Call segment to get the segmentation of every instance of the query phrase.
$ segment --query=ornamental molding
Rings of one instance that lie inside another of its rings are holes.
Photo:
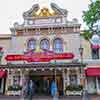
[[[65,9],[60,8],[57,4],[53,3],[50,4],[50,5],[52,9],[52,11],[51,11],[46,7],[45,7],[41,9],[40,8],[39,4],[35,4],[31,7],[33,8],[31,8],[27,11],[23,13],[23,16],[24,18],[29,17],[27,18],[36,17],[43,17],[56,16],[61,15],[65,16],[63,15],[67,16],[68,11]]]

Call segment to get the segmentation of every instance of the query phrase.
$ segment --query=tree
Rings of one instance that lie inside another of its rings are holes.
[[[88,30],[85,30],[83,34],[84,38],[88,40],[88,38],[89,40],[94,32],[98,34],[99,32],[100,34],[100,28],[99,30],[100,26],[100,0],[97,0],[94,2],[91,1],[91,5],[90,3],[88,8],[90,8],[88,10],[83,12],[83,16],[81,17],[83,17],[83,21],[85,22],[88,27]]]

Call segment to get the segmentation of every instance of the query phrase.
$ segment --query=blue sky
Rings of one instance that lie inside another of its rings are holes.
[[[49,3],[52,2],[56,3],[56,4],[62,8],[67,9],[68,11],[68,20],[72,20],[73,18],[77,18],[82,25],[82,30],[85,26],[86,27],[82,20],[82,12],[83,10],[87,10],[88,8],[88,4],[91,2],[88,0],[4,0],[0,1],[0,34],[10,34],[9,26],[10,27],[12,27],[14,22],[17,22],[22,23],[23,21],[22,15],[24,11],[26,11],[31,8],[33,4],[38,3],[42,6],[49,6]]]

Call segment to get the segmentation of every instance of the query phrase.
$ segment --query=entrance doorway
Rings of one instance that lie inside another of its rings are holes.
[[[4,94],[5,90],[5,83],[6,79],[4,78],[0,78],[0,94]]]
[[[29,73],[29,79],[33,80],[35,84],[35,95],[51,95],[50,88],[51,90],[51,83],[54,78],[54,74],[49,74],[51,73],[46,74],[46,72],[41,72],[41,73],[37,71],[38,72],[34,72],[32,69]],[[57,74],[56,79],[56,81],[58,89],[58,94],[61,95],[63,94],[63,83],[62,74],[60,73],[61,74]]]

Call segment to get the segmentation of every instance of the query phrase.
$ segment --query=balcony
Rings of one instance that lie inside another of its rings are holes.
[[[83,63],[92,64],[90,65],[94,64],[92,65],[96,64],[100,64],[100,59],[83,59]],[[80,58],[79,61],[80,62],[81,62]]]
[[[72,21],[74,20],[70,21],[67,21],[66,17],[62,16],[56,16],[54,17],[50,17],[44,18],[46,17],[40,18],[35,18],[29,19],[25,19],[23,24],[16,23],[15,22],[14,27],[20,29],[24,27],[31,28],[45,28],[52,27],[50,28],[55,27],[63,27],[61,26],[65,27],[68,26],[66,27],[80,26],[80,24],[76,22]]]

